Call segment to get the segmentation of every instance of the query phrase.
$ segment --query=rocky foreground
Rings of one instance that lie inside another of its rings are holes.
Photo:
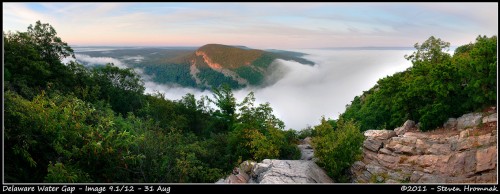
[[[439,129],[428,132],[420,132],[416,123],[410,120],[406,121],[402,126],[392,130],[369,130],[364,133],[366,138],[362,147],[363,151],[362,160],[355,162],[350,169],[350,173],[353,183],[497,183],[497,117],[496,108],[492,107],[487,112],[466,114],[459,118],[451,118]],[[300,183],[333,183],[332,179],[326,175],[325,171],[315,164],[314,152],[310,144],[310,138],[305,138],[298,147],[301,151],[301,160],[274,160],[266,159],[259,163],[249,161],[245,161],[226,178],[218,181],[217,183],[263,183],[278,184],[289,183],[293,184]]]
[[[235,169],[231,175],[224,179],[220,179],[217,183],[231,183],[244,184],[248,183],[273,184],[289,184],[312,183],[333,183],[332,179],[326,175],[325,171],[314,162],[313,153],[313,149],[310,145],[310,138],[307,138],[298,146],[301,151],[301,160],[274,160],[266,159],[259,163],[251,161],[244,161],[239,167]]]
[[[408,121],[401,127],[394,130],[369,130],[365,132],[366,139],[363,145],[363,159],[354,163],[351,169],[353,182],[358,183],[376,182],[383,183],[495,183],[497,179],[497,117],[496,108],[492,108],[489,112],[466,114],[457,119],[451,118],[445,123],[441,129],[429,132],[418,132],[418,126],[412,121]]]

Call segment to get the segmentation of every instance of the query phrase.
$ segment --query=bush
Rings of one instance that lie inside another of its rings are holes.
[[[344,122],[342,119],[337,122],[338,127],[335,131],[328,121],[323,117],[320,125],[314,127],[317,134],[312,141],[312,145],[315,149],[315,156],[319,159],[318,164],[326,170],[329,176],[340,182],[347,182],[348,178],[344,172],[355,162],[362,152],[361,147],[364,138],[357,125],[352,121]]]

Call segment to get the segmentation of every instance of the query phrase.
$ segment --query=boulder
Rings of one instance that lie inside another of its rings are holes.
[[[271,165],[271,160],[267,159],[266,159],[261,162],[262,163],[257,163],[252,170],[251,175],[253,178],[257,178],[258,176],[264,172],[268,171],[272,166]]]
[[[398,136],[400,135],[404,135],[406,132],[415,127],[415,122],[411,120],[407,120],[403,125],[403,126],[400,127],[395,129],[395,131]]]
[[[303,139],[304,144],[309,144],[310,145],[312,141],[312,138],[310,137],[306,137],[305,139],[304,137],[304,141]]]
[[[493,113],[493,114],[483,117],[482,122],[483,123],[496,122],[497,120],[497,113]]]
[[[495,169],[497,161],[497,157],[496,146],[490,146],[490,147],[483,149],[481,149],[477,150],[476,155],[476,173],[479,172]]]
[[[420,124],[420,122],[415,125],[415,126],[418,131],[420,131],[421,122]]]
[[[432,146],[427,150],[426,154],[439,155],[445,155],[450,153],[451,151],[450,144],[432,144]]]
[[[254,161],[248,160],[243,162],[242,162],[239,167],[239,169],[241,172],[250,173],[253,168],[257,163]]]
[[[252,172],[257,175],[256,183],[267,184],[294,183],[333,183],[332,179],[326,175],[325,171],[318,166],[312,161],[300,160],[267,160],[265,165],[267,168],[257,168],[260,163],[256,165],[256,169]],[[255,171],[258,169],[262,169],[263,170]]]
[[[369,172],[374,175],[386,173],[387,171],[388,170],[378,165],[377,164],[372,162],[372,163],[369,164],[365,166],[368,172]]]
[[[369,137],[371,138],[366,139],[363,143],[363,147],[369,150],[374,152],[378,152],[379,149],[382,148],[383,143],[382,142],[381,140],[376,139]]]
[[[457,125],[458,122],[456,118],[450,118],[444,123],[443,128],[448,129],[454,129],[458,126]]]
[[[475,127],[481,123],[482,119],[482,113],[468,113],[470,114],[465,114],[457,119],[457,129],[459,130],[463,130],[463,129]]]
[[[383,148],[379,150],[379,153],[388,155],[392,155],[393,153],[389,150],[385,148]]]
[[[312,160],[314,155],[314,152],[312,147],[308,144],[300,144],[302,145],[298,145],[298,147],[301,152],[301,158],[299,159],[304,160]]]
[[[374,139],[382,140],[386,140],[397,135],[396,134],[393,130],[368,130],[364,132],[364,136],[368,138],[370,138],[370,137]]]

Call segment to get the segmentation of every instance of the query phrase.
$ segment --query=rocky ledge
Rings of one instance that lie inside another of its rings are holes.
[[[237,183],[242,184],[249,183],[272,184],[286,184],[309,183],[333,183],[332,179],[326,175],[325,171],[318,166],[311,160],[274,160],[266,159],[259,163],[248,161],[243,162],[239,167],[235,169],[231,175],[224,179],[220,179],[217,183]]]
[[[366,139],[363,145],[363,159],[354,163],[351,168],[352,181],[356,183],[379,182],[384,183],[495,183],[497,179],[497,117],[496,108],[490,108],[489,112],[466,114],[457,119],[451,118],[439,129],[429,132],[420,132],[413,121],[408,121],[401,127],[391,130],[369,130],[364,133]]]

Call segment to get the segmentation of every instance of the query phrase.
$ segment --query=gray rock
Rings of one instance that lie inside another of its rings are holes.
[[[399,136],[404,134],[405,133],[407,132],[403,130],[405,129],[402,127],[398,127],[394,129],[394,132],[397,133],[395,134]]]
[[[312,140],[312,138],[311,137],[308,137],[304,138],[303,142],[306,144],[311,144]]]
[[[384,178],[381,176],[377,176],[376,179],[376,181],[380,183],[384,182]]]
[[[395,129],[394,128],[394,132],[396,132],[396,135],[403,135],[409,130],[414,127],[415,127],[415,121],[409,120],[408,120],[403,124],[404,125]]]
[[[411,120],[407,120],[407,122],[406,120],[402,127],[402,131],[399,131],[403,133],[399,134],[397,135],[402,135],[408,131],[409,130],[415,127],[415,122]]]
[[[364,141],[363,146],[364,147],[369,150],[374,152],[378,152],[379,149],[382,148],[382,144],[383,144],[381,140],[375,139],[371,137],[369,138],[368,138]]]
[[[386,173],[384,172],[388,172],[386,171],[388,170],[380,166],[373,163],[371,163],[367,165],[366,166],[367,171],[374,175]]]
[[[364,132],[364,136],[368,138],[370,137],[374,139],[382,140],[386,140],[397,135],[396,134],[393,130],[368,130]]]
[[[427,150],[427,154],[440,155],[445,155],[450,153],[451,152],[451,148],[450,144],[432,144],[432,146]]]
[[[392,152],[389,150],[385,148],[383,148],[379,150],[379,153],[388,155],[392,155]]]
[[[365,168],[365,164],[361,161],[356,161],[352,166],[352,170],[355,171],[360,171],[365,169],[364,166]]]
[[[495,122],[497,121],[497,113],[493,113],[493,114],[483,117],[482,122],[482,123]]]
[[[314,156],[314,151],[312,147],[308,144],[300,144],[302,145],[298,145],[298,147],[301,152],[301,158],[299,159],[304,160],[312,160]]]
[[[264,172],[268,171],[272,166],[272,164],[263,162],[269,159],[267,159],[265,160],[261,163],[257,163],[252,170],[251,176],[254,178],[256,178],[261,174]]]
[[[419,182],[419,181],[424,174],[423,172],[418,171],[414,171],[411,176],[410,178],[410,182],[414,183]]]
[[[456,118],[450,118],[444,123],[443,127],[446,129],[453,129],[457,127],[457,124],[458,122]]]
[[[416,124],[415,126],[419,132],[420,130],[421,123],[420,122]]]
[[[457,119],[457,128],[458,130],[462,130],[468,128],[475,127],[481,123],[482,113],[468,113],[470,114],[465,114]]]
[[[269,184],[292,183],[333,183],[332,179],[326,175],[325,171],[318,166],[312,161],[300,160],[270,160],[270,163],[264,165],[269,167],[264,171],[254,172],[257,176],[256,182],[263,184]],[[261,164],[259,163],[255,166],[257,167]]]
[[[421,183],[444,183],[446,182],[446,178],[438,175],[424,173],[424,175],[420,178],[418,182]]]
[[[407,176],[406,177],[403,173],[399,172],[389,172],[388,175],[390,179],[399,181],[400,182],[405,180]]]

